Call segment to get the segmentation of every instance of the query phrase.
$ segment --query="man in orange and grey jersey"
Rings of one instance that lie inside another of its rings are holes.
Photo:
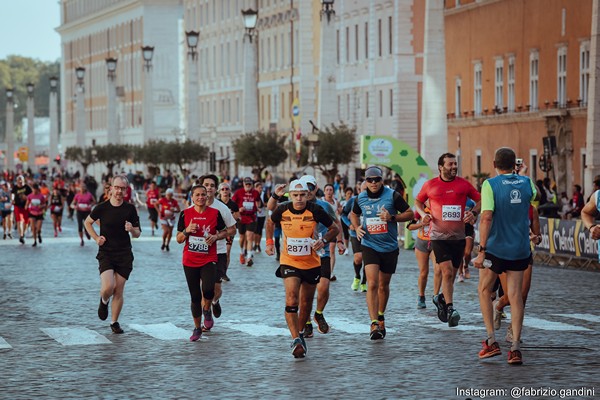
[[[210,174],[199,177],[199,183],[206,188],[207,194],[207,206],[218,210],[225,224],[227,235],[226,237],[217,241],[217,271],[216,276],[214,297],[212,300],[212,311],[215,318],[219,318],[222,312],[222,309],[219,301],[222,295],[222,283],[223,279],[226,275],[227,265],[227,238],[235,236],[236,228],[236,222],[229,208],[222,202],[215,199],[216,191],[219,183],[218,178],[214,175]],[[211,329],[203,326],[204,331]]]
[[[450,153],[443,153],[438,160],[439,176],[426,182],[415,199],[415,209],[422,217],[423,224],[428,224],[431,220],[430,239],[433,252],[442,272],[442,294],[434,297],[433,301],[438,310],[438,318],[443,322],[447,322],[450,327],[457,326],[460,319],[458,311],[454,307],[453,300],[454,280],[464,255],[465,241],[465,222],[474,223],[480,206],[480,193],[466,180],[457,176],[457,164],[456,157]],[[467,198],[472,199],[477,203],[471,211],[464,211]],[[428,200],[431,213],[425,212],[424,204]]]
[[[241,250],[240,259],[240,264],[246,264],[250,268],[253,264],[254,232],[256,228],[257,213],[258,209],[261,205],[260,194],[253,187],[253,180],[249,177],[244,178],[244,186],[236,191],[231,199],[236,202],[240,210],[241,219],[238,225],[238,229],[240,234],[240,246]]]
[[[282,228],[283,236],[283,246],[280,259],[281,265],[279,271],[283,279],[286,295],[285,319],[293,340],[291,345],[292,353],[295,358],[303,358],[306,353],[306,344],[300,332],[308,319],[312,305],[315,291],[321,275],[321,261],[317,253],[330,241],[334,240],[338,233],[338,227],[324,210],[316,204],[307,201],[308,186],[300,180],[295,180],[290,183],[290,193],[291,202],[285,203],[278,206],[267,221],[266,230],[266,254],[270,256],[274,254],[274,245],[273,236],[275,224],[280,223]],[[329,228],[323,238],[315,239],[315,231],[319,222]]]
[[[149,217],[151,224],[152,236],[154,236],[154,230],[157,229],[158,217],[158,211],[156,205],[161,197],[160,192],[156,185],[156,181],[152,181],[148,190],[146,193],[146,205],[149,213]]]

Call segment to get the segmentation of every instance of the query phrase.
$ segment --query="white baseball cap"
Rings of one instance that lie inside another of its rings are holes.
[[[294,180],[290,183],[289,188],[289,192],[296,191],[308,191],[308,188],[306,183],[301,180]]]
[[[165,193],[166,194],[173,194],[174,192],[175,191],[171,188],[168,188]]]
[[[298,179],[306,184],[311,184],[315,186],[317,186],[317,183],[315,177],[311,175],[305,175]]]

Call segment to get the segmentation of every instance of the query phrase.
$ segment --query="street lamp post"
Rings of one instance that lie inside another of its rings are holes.
[[[6,149],[7,169],[10,171],[14,171],[15,166],[14,161],[14,97],[13,99],[14,92],[12,88],[6,88],[6,128],[5,135],[6,145]]]
[[[255,40],[254,43],[252,39],[256,34],[256,27],[258,15],[258,11],[250,9],[241,11],[244,21],[245,32],[244,37],[244,86],[243,133],[256,131],[259,129],[258,90],[258,79],[257,44]]]
[[[36,156],[35,141],[34,116],[34,89],[35,87],[33,83],[30,82],[26,84],[27,94],[27,116],[28,126],[27,133],[28,155],[28,168],[35,174],[35,160]]]
[[[57,158],[58,154],[58,95],[57,91],[58,87],[58,78],[53,76],[54,77],[50,77],[50,93],[49,108],[50,126],[49,157],[49,163],[50,163]]]
[[[118,144],[119,140],[117,121],[116,108],[117,108],[116,87],[115,78],[116,80],[117,58],[106,58],[107,76],[107,89],[107,143]]]
[[[79,67],[75,69],[75,72],[77,80],[76,97],[76,147],[83,148],[85,145],[85,105],[84,100],[85,86],[84,87],[85,67]]]
[[[144,62],[144,68],[145,72],[144,79],[144,98],[143,121],[143,143],[145,143],[149,140],[154,138],[154,126],[153,103],[153,85],[151,69],[152,69],[152,61],[154,50],[154,46],[143,46],[141,49]]]
[[[336,73],[336,53],[334,37],[335,37],[335,26],[330,21],[331,16],[335,14],[333,7],[334,0],[321,0],[322,5],[321,16],[320,56],[319,73],[318,108],[318,117],[317,121],[319,128],[333,123],[336,119],[335,107],[331,106],[336,103],[336,81],[335,77]],[[322,18],[324,14],[328,18]]]
[[[198,90],[198,72],[197,57],[198,59],[197,47],[199,40],[199,32],[195,31],[186,31],[186,40],[188,48],[188,98],[187,121],[187,132],[188,138],[199,140],[199,129]]]

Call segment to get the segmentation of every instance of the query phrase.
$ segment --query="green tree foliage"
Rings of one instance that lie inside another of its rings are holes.
[[[161,159],[164,164],[176,165],[182,174],[187,165],[195,164],[196,162],[207,159],[209,150],[207,147],[202,145],[198,142],[188,139],[185,141],[163,142],[161,150]]]
[[[114,144],[110,143],[105,145],[98,145],[92,148],[96,151],[96,161],[105,163],[107,167],[109,174],[112,175],[114,166],[125,160],[132,158],[133,151],[132,150],[132,146],[124,144],[126,145]]]
[[[82,166],[84,172],[84,176],[87,175],[87,170],[90,164],[94,162],[93,148],[91,147],[82,148],[73,146],[74,147],[68,147],[65,151],[65,159],[72,161],[79,162]]]
[[[0,111],[0,137],[4,137],[6,122],[6,116],[4,111],[6,108],[6,101],[5,88],[9,87],[14,89],[14,111],[15,131],[20,132],[22,119],[26,117],[26,102],[27,96],[26,83],[31,82],[35,85],[34,94],[35,117],[45,117],[49,116],[49,99],[50,89],[49,78],[52,76],[60,77],[60,64],[57,62],[44,62],[25,57],[11,55],[5,59],[0,61]],[[60,108],[60,98],[58,104]]]
[[[350,128],[343,123],[339,125],[332,124],[323,131],[319,131],[319,144],[317,150],[317,164],[315,168],[319,169],[327,179],[328,183],[333,183],[335,176],[338,172],[339,165],[352,162],[357,152],[356,128]]]
[[[249,166],[257,170],[259,176],[265,168],[277,166],[288,158],[288,154],[285,149],[285,138],[280,136],[277,132],[272,132],[256,131],[258,132],[244,134],[233,142],[233,148],[236,154],[236,158],[241,165]]]

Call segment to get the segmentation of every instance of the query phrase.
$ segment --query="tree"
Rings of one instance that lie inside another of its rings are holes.
[[[68,147],[65,152],[65,158],[69,160],[78,162],[82,165],[84,176],[87,175],[87,170],[88,166],[94,162],[93,147],[80,148],[82,147]]]
[[[315,168],[319,169],[327,179],[328,183],[333,183],[335,176],[338,172],[338,166],[341,164],[347,164],[353,161],[354,157],[357,153],[356,128],[350,128],[346,125],[342,123],[341,125],[332,124],[324,130],[319,131],[318,135],[319,139],[319,144],[316,150],[317,154],[317,164]]]
[[[274,167],[287,160],[288,154],[285,149],[285,138],[280,136],[277,132],[273,132],[256,131],[256,132],[244,134],[233,142],[233,148],[235,152],[237,161],[242,165],[251,167],[257,170],[258,176],[261,176],[262,171],[268,167]]]
[[[105,163],[108,169],[109,175],[113,175],[113,170],[114,166],[127,159],[131,157],[132,150],[131,146],[126,144],[115,144],[109,143],[105,145],[98,145],[93,148],[96,150],[96,161]]]
[[[183,174],[185,166],[206,159],[209,151],[207,147],[200,144],[199,142],[188,139],[184,142],[177,140],[173,142],[163,142],[161,150],[161,159],[163,163],[176,165],[181,173]]]

